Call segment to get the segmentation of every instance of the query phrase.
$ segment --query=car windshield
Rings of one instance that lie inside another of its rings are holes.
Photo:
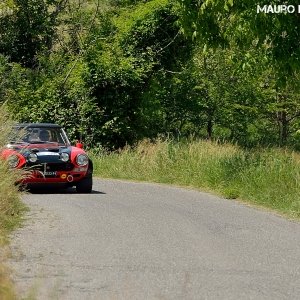
[[[20,144],[24,143],[33,144],[37,144],[50,143],[69,146],[70,142],[68,139],[66,134],[62,128],[58,127],[35,127],[31,126],[29,127],[15,127],[14,133],[16,137],[12,138],[12,143],[16,143]]]

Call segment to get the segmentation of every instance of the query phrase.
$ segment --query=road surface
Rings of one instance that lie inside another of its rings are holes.
[[[13,233],[11,245],[12,255],[10,264],[17,291],[22,299],[28,296],[38,299],[89,300],[96,299],[242,299],[300,299],[300,223],[289,221],[272,213],[192,190],[153,184],[137,183],[113,180],[95,180],[94,190],[92,194],[76,194],[74,190],[29,194],[24,196],[24,201],[30,208],[24,227]]]

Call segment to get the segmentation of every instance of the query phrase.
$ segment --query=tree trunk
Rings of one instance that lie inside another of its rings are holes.
[[[288,135],[289,131],[289,121],[287,118],[287,113],[284,111],[282,111],[278,113],[279,132],[279,140],[280,146],[283,146],[287,144]]]
[[[213,129],[213,121],[211,117],[209,115],[207,126],[207,139],[210,140],[212,139]]]

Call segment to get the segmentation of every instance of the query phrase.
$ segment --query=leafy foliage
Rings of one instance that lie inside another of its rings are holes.
[[[175,24],[177,17],[170,4],[166,1],[153,1],[146,3],[140,4],[130,13],[126,10],[121,10],[118,16],[112,19],[113,32],[109,38],[100,41],[87,53],[87,62],[89,69],[87,74],[89,85],[93,87],[93,95],[98,101],[98,105],[104,109],[104,118],[100,120],[102,129],[100,137],[104,145],[110,147],[113,140],[116,147],[124,146],[128,141],[133,142],[145,135],[149,126],[147,122],[148,118],[143,113],[144,102],[143,94],[148,88],[149,82],[159,69],[169,67],[176,64],[175,58],[180,56],[182,48],[186,49],[182,37],[178,37],[178,29]]]
[[[37,66],[37,59],[36,57],[39,52],[45,50],[50,50],[52,45],[52,40],[55,32],[56,16],[63,1],[53,0],[14,0],[10,5],[10,11],[7,3],[6,11],[3,7],[2,10],[8,12],[0,17],[0,53],[10,56],[12,61],[22,63],[24,66],[33,67]],[[50,7],[52,8],[52,12],[50,11]]]
[[[269,15],[256,12],[257,4],[263,5],[262,1],[234,1],[154,0],[148,1],[82,0],[10,0],[0,4],[0,100],[7,103],[17,120],[30,122],[56,122],[66,127],[73,140],[83,139],[87,146],[117,149],[136,142],[146,137],[153,139],[159,136],[185,137],[190,135],[209,139],[230,140],[247,147],[262,145],[290,146],[300,150],[299,119],[300,115],[299,82],[299,41],[297,27],[298,16],[289,14]]]
[[[265,50],[268,56],[284,75],[291,74],[295,71],[299,71],[299,64],[300,48],[298,24],[299,24],[299,17],[297,13],[289,14],[282,13],[276,14],[257,13],[257,8],[266,5],[265,1],[249,0],[242,1],[226,0],[216,0],[212,1],[208,0],[199,1],[191,0],[178,0],[182,8],[182,23],[187,35],[197,38],[203,42],[215,47],[220,46],[226,46],[234,44],[239,46],[246,50],[254,45]],[[272,2],[272,6],[282,5],[282,1],[276,0]],[[296,7],[299,2],[292,0],[287,3]]]

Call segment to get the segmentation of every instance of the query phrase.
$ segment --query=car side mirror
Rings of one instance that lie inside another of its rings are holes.
[[[83,143],[82,143],[79,141],[77,141],[75,146],[78,148],[82,149],[83,147]]]

